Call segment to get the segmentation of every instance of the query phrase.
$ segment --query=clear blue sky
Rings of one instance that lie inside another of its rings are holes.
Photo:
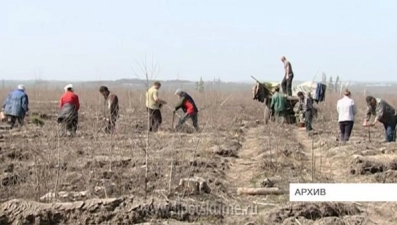
[[[279,59],[283,54],[291,61],[297,80],[311,80],[319,68],[330,75],[339,74],[343,80],[397,81],[397,0],[391,0],[271,0],[204,0],[200,1],[186,0],[141,0],[137,1],[71,0],[66,1],[42,0],[27,1],[12,0],[0,2],[0,79],[34,79],[40,74],[41,79],[72,80],[98,80],[126,78],[135,78],[131,68],[137,66],[136,60],[152,59],[161,66],[161,71],[157,79],[176,79],[179,72],[179,79],[198,80],[201,76],[206,80],[212,80],[214,76],[226,81],[250,80],[250,74],[263,80],[277,80],[282,78],[283,66]]]

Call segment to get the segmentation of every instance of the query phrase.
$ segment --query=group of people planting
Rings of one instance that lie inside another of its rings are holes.
[[[78,127],[80,104],[78,95],[74,91],[73,84],[69,84],[64,87],[64,92],[59,101],[59,112],[57,121],[62,127],[60,135],[75,136]],[[29,98],[26,92],[24,85],[18,85],[17,88],[9,93],[3,105],[1,115],[3,120],[7,120],[12,130],[17,125],[20,127],[24,125],[24,121],[29,111]],[[119,117],[119,103],[118,96],[110,91],[107,86],[101,86],[99,89],[100,94],[104,97],[103,110],[103,119],[106,123],[104,130],[107,134],[115,132],[116,122]],[[149,114],[150,124],[149,131],[153,132],[157,132],[162,122],[161,107],[167,103],[159,98],[159,90],[161,86],[160,82],[156,81],[151,88],[149,88],[146,94],[146,107]],[[194,128],[198,131],[198,109],[192,97],[182,90],[178,89],[175,93],[179,98],[179,103],[174,107],[173,114],[180,108],[184,111],[184,115],[180,119],[175,129],[179,130],[188,119],[192,119]]]
[[[149,129],[150,132],[157,132],[159,128],[162,123],[162,119],[161,110],[163,106],[168,103],[159,97],[159,89],[161,88],[161,84],[159,81],[155,81],[152,87],[147,91],[146,96],[146,106],[149,114],[149,118],[150,122]],[[176,89],[175,95],[179,96],[179,100],[173,110],[173,113],[175,116],[175,112],[179,109],[183,109],[184,115],[180,117],[179,121],[176,127],[175,126],[176,130],[180,130],[183,124],[190,118],[193,122],[193,126],[197,132],[199,131],[198,120],[198,109],[195,102],[191,96],[186,92],[180,89]]]
[[[385,131],[385,142],[396,142],[396,131],[397,117],[396,112],[393,106],[388,103],[380,98],[376,98],[372,96],[367,96],[366,98],[367,108],[366,113],[366,117],[363,124],[364,127],[370,127],[374,126],[378,123],[382,123],[384,127]],[[344,143],[349,140],[353,127],[355,118],[357,111],[354,100],[351,97],[351,92],[347,90],[344,93],[344,95],[337,103],[338,120],[340,129],[340,141]],[[375,117],[373,122],[369,122],[372,116]]]
[[[363,126],[368,127],[375,126],[378,122],[383,124],[385,130],[386,142],[394,142],[396,139],[396,131],[397,117],[395,109],[388,103],[382,99],[367,95],[366,100],[367,106],[366,117]],[[78,117],[80,106],[79,97],[74,91],[73,85],[69,84],[64,87],[64,93],[61,97],[59,103],[59,113],[57,121],[65,129],[61,129],[61,135],[65,135],[75,136],[78,126]],[[29,110],[29,100],[23,85],[18,85],[17,89],[14,90],[9,93],[2,107],[2,119],[7,118],[12,130],[17,123],[21,126],[24,124],[24,119]],[[274,113],[277,122],[283,123],[286,117],[287,97],[292,95],[292,82],[294,75],[291,64],[283,55],[280,59],[284,65],[284,77],[281,83],[282,93],[280,93],[280,86],[276,87],[272,96],[270,106]],[[337,105],[338,118],[340,133],[340,141],[345,143],[350,138],[352,131],[357,110],[354,101],[351,97],[350,91],[346,90],[342,99],[338,100]],[[146,108],[149,115],[149,124],[148,131],[153,132],[157,132],[162,123],[162,115],[161,113],[162,107],[168,103],[159,97],[159,90],[162,84],[156,80],[146,93]],[[101,86],[99,89],[100,94],[104,96],[103,113],[103,119],[106,123],[104,130],[107,133],[114,133],[116,122],[119,117],[119,101],[117,95],[113,93],[105,86]],[[179,97],[179,101],[173,109],[174,117],[177,110],[182,109],[184,113],[180,118],[175,130],[180,130],[182,126],[188,119],[192,120],[194,129],[199,132],[198,119],[198,109],[192,97],[184,91],[179,89],[174,93]],[[305,95],[303,92],[298,92],[299,105],[298,110],[304,118],[304,124],[307,131],[311,134],[313,129],[312,124],[313,115],[315,110],[313,106],[313,99],[310,94]],[[266,97],[262,87],[255,86],[254,91],[254,99],[263,102]],[[316,89],[316,102],[324,100],[325,88],[320,84],[317,92]],[[371,116],[375,116],[374,122],[369,123]]]
[[[378,123],[382,123],[385,130],[385,142],[396,142],[396,134],[397,116],[394,107],[382,99],[371,96],[367,96],[366,99],[367,106],[366,115],[363,125],[365,127],[370,127],[374,126]],[[276,122],[283,123],[285,119],[287,100],[287,96],[292,96],[291,86],[294,75],[291,64],[284,55],[280,58],[284,65],[284,77],[281,83],[283,93],[280,93],[280,87],[276,87],[272,96],[270,107],[274,112]],[[357,109],[351,95],[350,91],[346,89],[342,98],[337,103],[337,107],[340,136],[338,140],[345,144],[349,139],[352,132],[356,114],[357,114]],[[298,92],[297,95],[299,99],[298,108],[299,112],[304,115],[304,124],[306,129],[311,135],[312,127],[312,123],[314,111],[313,100],[309,92],[306,96],[303,92]],[[372,123],[370,122],[371,116],[375,117]]]

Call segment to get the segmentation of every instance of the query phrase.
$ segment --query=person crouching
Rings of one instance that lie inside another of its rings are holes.
[[[382,99],[371,96],[367,96],[366,99],[367,107],[366,118],[364,121],[363,126],[368,127],[374,126],[378,123],[382,123],[384,125],[385,133],[385,142],[396,142],[396,129],[397,121],[395,108],[389,104],[389,103]],[[371,116],[375,116],[374,122],[369,123]]]
[[[6,118],[10,118],[10,128],[13,129],[17,121],[19,121],[18,122],[21,128],[24,124],[24,119],[26,115],[29,110],[29,103],[28,96],[25,92],[25,87],[22,85],[18,85],[17,89],[9,93],[3,106],[2,112],[3,111]]]
[[[77,96],[74,92],[73,86],[70,84],[64,87],[65,93],[61,96],[59,104],[59,107],[60,111],[58,117],[58,123],[62,125],[61,134],[62,136],[65,135],[65,131],[68,136],[73,136],[76,134],[78,122],[78,113],[80,106],[78,95]]]
[[[179,109],[181,108],[183,110],[184,114],[180,119],[176,127],[176,130],[180,130],[182,126],[188,119],[192,119],[193,125],[196,131],[199,131],[198,120],[198,110],[195,103],[193,99],[190,95],[183,91],[179,89],[175,92],[175,95],[179,96],[180,99],[173,112],[174,113]]]

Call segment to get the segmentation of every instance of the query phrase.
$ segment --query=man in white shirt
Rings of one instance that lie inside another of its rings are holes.
[[[338,119],[340,130],[341,136],[340,141],[344,143],[349,140],[353,127],[354,123],[354,119],[357,112],[357,110],[353,99],[351,99],[351,95],[350,91],[346,90],[344,93],[344,97],[339,100],[338,99],[337,105]]]

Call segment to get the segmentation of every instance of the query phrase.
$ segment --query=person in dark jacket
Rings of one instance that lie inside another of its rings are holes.
[[[80,106],[78,95],[75,94],[74,91],[72,84],[71,84],[64,86],[65,93],[61,96],[59,104],[60,111],[58,117],[58,123],[62,124],[64,129],[61,130],[61,135],[63,136],[65,132],[64,133],[65,129],[67,131],[67,135],[72,136],[76,134],[78,123],[78,113]]]
[[[29,110],[29,101],[28,96],[25,92],[25,87],[22,85],[18,85],[17,89],[14,90],[9,93],[3,105],[3,111],[6,117],[10,118],[10,120],[11,130],[15,125],[18,120],[19,125],[22,126],[24,125],[24,119],[26,115]]]
[[[107,125],[105,128],[105,132],[107,133],[111,133],[114,131],[115,125],[119,115],[119,107],[118,98],[115,94],[110,92],[106,86],[101,86],[99,90],[99,91],[104,97],[104,119],[107,123]]]
[[[313,101],[310,95],[306,96],[302,93],[304,92],[298,92],[297,95],[299,98],[299,110],[303,112],[304,113],[305,123],[305,127],[307,132],[311,132],[313,130],[312,125],[313,115],[314,109],[313,105]]]
[[[396,112],[394,108],[388,103],[380,98],[376,98],[372,96],[366,96],[367,107],[366,118],[363,125],[366,127],[375,126],[379,122],[383,124],[385,130],[386,142],[396,142],[396,126],[397,122],[396,117]],[[372,115],[375,116],[374,123],[368,123]]]
[[[314,100],[317,104],[320,102],[324,101],[325,100],[326,90],[327,86],[325,84],[318,82],[316,88]]]
[[[182,108],[184,114],[180,119],[176,127],[176,130],[179,130],[181,127],[189,118],[192,119],[194,128],[198,131],[199,131],[198,120],[198,110],[196,105],[193,99],[190,95],[183,91],[179,89],[174,93],[180,97],[180,100],[176,106],[173,112],[174,114],[178,109]]]

